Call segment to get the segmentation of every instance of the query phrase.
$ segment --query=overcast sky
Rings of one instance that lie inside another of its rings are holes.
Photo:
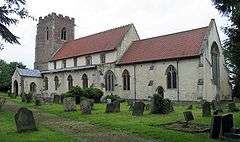
[[[50,13],[54,12],[75,18],[75,38],[77,38],[130,23],[133,23],[142,39],[186,30],[207,26],[213,17],[216,21],[220,34],[222,41],[225,37],[221,30],[221,27],[227,25],[227,20],[221,16],[217,10],[212,5],[211,0],[66,0],[26,0],[30,14],[37,18],[40,16],[44,16]],[[10,27],[16,35],[20,37],[21,45],[12,45],[6,44],[4,50],[0,51],[0,58],[8,62],[13,61],[21,62],[29,68],[33,68],[34,58],[36,27],[37,21],[32,21],[30,19],[21,21],[17,26]]]

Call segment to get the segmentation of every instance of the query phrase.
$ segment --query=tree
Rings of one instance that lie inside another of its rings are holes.
[[[226,63],[227,63],[230,70],[233,75],[233,86],[234,84],[233,92],[233,96],[240,98],[240,50],[240,0],[212,0],[212,1],[214,5],[220,12],[222,14],[228,18],[231,23],[231,25],[224,27],[224,31],[225,33],[228,37],[229,38],[224,41],[224,54],[226,58]]]
[[[0,35],[2,38],[2,40],[8,43],[13,44],[20,44],[18,40],[19,38],[11,32],[8,28],[12,25],[16,25],[19,21],[19,19],[23,19],[29,17],[34,18],[30,16],[29,16],[28,12],[25,7],[26,1],[24,0],[3,0],[2,5],[1,7],[0,5]],[[4,48],[3,47],[3,43],[1,41],[0,43],[0,49]]]
[[[14,72],[16,68],[16,67],[21,68],[26,68],[26,66],[21,63],[13,62],[9,63],[9,64],[2,60],[0,60],[0,91],[6,91],[10,89],[11,87],[11,78],[14,73]]]

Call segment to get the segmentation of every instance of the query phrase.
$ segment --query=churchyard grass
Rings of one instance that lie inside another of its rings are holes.
[[[191,141],[198,142],[217,142],[217,140],[209,139],[209,134],[205,133],[192,134],[178,131],[165,129],[166,128],[151,126],[154,125],[162,124],[166,123],[173,122],[180,120],[184,120],[183,112],[186,111],[187,106],[178,104],[174,106],[175,111],[172,113],[164,115],[152,114],[148,111],[144,112],[143,116],[138,116],[134,117],[128,110],[127,103],[121,103],[121,113],[111,113],[109,114],[105,113],[106,104],[94,104],[94,108],[91,115],[81,115],[79,108],[79,104],[77,107],[77,111],[73,112],[64,112],[64,107],[60,104],[45,104],[41,106],[34,106],[34,103],[26,104],[27,103],[22,103],[20,99],[11,99],[20,105],[29,106],[27,107],[38,109],[45,112],[74,120],[83,121],[102,127],[124,132],[131,133],[147,138],[152,138],[156,139],[160,141],[179,142],[187,142]],[[194,103],[192,111],[195,119],[193,122],[195,123],[206,124],[211,125],[211,117],[202,117],[202,110],[196,107],[198,105]],[[240,127],[240,113],[234,113],[235,126]],[[236,140],[227,139],[222,141],[235,142]],[[239,102],[237,105],[240,106]]]
[[[38,131],[22,133],[17,133],[16,128],[14,117],[14,114],[10,113],[11,112],[0,111],[0,142],[30,142],[34,141],[41,142],[52,141],[71,142],[75,141],[72,138],[61,133],[57,132],[45,127],[40,125],[40,127],[38,124]]]

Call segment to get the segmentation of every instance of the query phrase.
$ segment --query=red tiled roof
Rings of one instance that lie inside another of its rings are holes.
[[[51,60],[57,60],[74,57],[83,55],[101,52],[105,51],[109,51],[114,50],[121,41],[126,33],[127,33],[131,25],[131,24],[128,25],[109,30],[92,35],[84,37],[74,40],[64,43],[63,47],[60,48],[60,50],[58,50]]]
[[[204,28],[195,29],[167,35],[136,41],[134,41],[127,51],[127,53],[126,51],[121,59],[120,58],[119,64],[127,64],[144,62],[170,59],[179,58],[192,57],[200,55],[201,46],[203,41],[204,36],[205,36],[208,29],[208,27],[202,27]]]

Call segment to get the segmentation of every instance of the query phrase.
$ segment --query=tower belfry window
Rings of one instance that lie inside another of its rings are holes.
[[[61,40],[66,40],[67,34],[65,26],[63,29],[62,27],[61,34]]]

